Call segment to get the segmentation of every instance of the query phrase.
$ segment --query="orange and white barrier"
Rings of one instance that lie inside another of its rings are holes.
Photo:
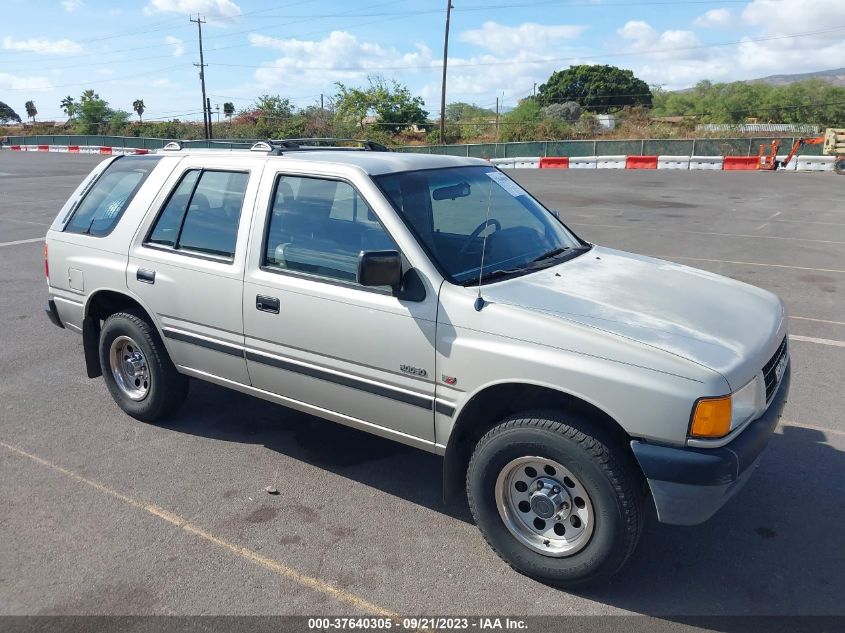
[[[7,148],[12,151],[42,152],[57,153],[91,154],[110,155],[141,155],[150,153],[149,149],[123,147],[63,145],[12,145]]]
[[[657,165],[657,169],[663,169],[686,170],[690,169],[690,156],[658,156]]]

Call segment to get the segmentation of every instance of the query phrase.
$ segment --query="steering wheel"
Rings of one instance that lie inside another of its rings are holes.
[[[491,225],[495,226],[497,232],[502,229],[501,224],[496,218],[489,218],[477,226],[465,241],[458,254],[460,258],[464,257],[471,244],[477,239],[481,232]]]

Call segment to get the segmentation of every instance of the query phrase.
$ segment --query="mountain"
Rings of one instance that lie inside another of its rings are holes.
[[[845,68],[827,70],[806,73],[773,75],[757,79],[747,80],[746,83],[765,83],[770,85],[781,86],[808,79],[819,78],[835,86],[845,87]]]

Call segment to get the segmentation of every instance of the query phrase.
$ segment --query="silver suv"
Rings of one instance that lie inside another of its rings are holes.
[[[171,414],[186,399],[190,378],[201,379],[444,456],[444,490],[447,501],[466,495],[474,518],[491,547],[517,571],[549,583],[572,587],[609,576],[620,568],[636,547],[647,507],[653,504],[661,522],[688,525],[706,521],[747,481],[776,426],[789,389],[787,320],[782,300],[767,291],[700,270],[586,243],[510,177],[483,160],[389,152],[370,142],[354,148],[270,142],[244,151],[191,150],[174,143],[156,155],[115,157],[96,167],[65,204],[47,234],[48,317],[56,325],[81,333],[88,377],[103,376],[112,397],[128,415],[149,422]]]

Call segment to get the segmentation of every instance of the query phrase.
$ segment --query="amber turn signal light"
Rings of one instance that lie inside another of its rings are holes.
[[[726,397],[702,399],[697,402],[693,415],[689,436],[697,438],[718,438],[727,435],[730,430],[732,411],[731,395]]]

